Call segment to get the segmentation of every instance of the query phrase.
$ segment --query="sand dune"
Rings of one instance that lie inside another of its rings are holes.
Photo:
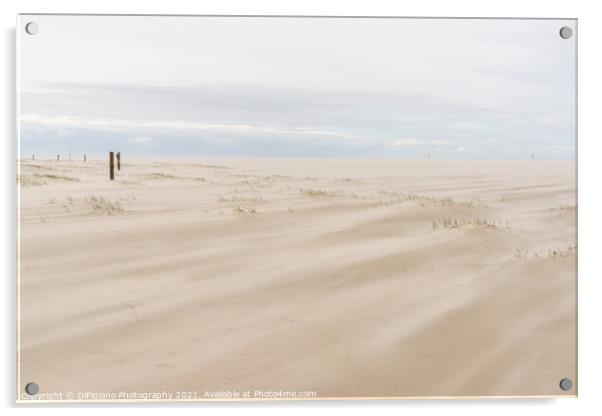
[[[195,392],[200,399],[209,391],[312,391],[319,397],[362,397],[575,395],[557,388],[562,377],[576,378],[576,203],[574,162],[461,161],[187,160],[125,160],[114,182],[109,181],[106,162],[21,161],[20,168],[20,349],[19,386],[34,380],[43,392]]]

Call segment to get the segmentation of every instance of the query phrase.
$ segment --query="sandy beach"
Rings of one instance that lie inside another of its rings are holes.
[[[315,392],[315,397],[525,396],[529,395],[576,395],[576,200],[575,161],[474,161],[190,159],[129,159],[125,155],[115,180],[109,182],[107,160],[90,158],[86,161],[26,160],[20,161],[20,344],[18,386],[34,380],[42,392],[192,392],[187,398],[217,397],[222,391],[251,392]],[[575,381],[573,390],[564,393],[557,384],[565,376]]]

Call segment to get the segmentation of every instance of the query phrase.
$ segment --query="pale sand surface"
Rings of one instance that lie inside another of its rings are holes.
[[[43,392],[124,392],[194,391],[201,395],[222,390],[315,391],[319,397],[366,397],[476,395],[574,395],[558,388],[559,379],[569,377],[576,381],[576,203],[574,162],[536,161],[479,161],[173,160],[125,160],[115,182],[109,182],[107,161],[97,159],[84,162],[22,161],[20,183],[20,386],[34,380]]]

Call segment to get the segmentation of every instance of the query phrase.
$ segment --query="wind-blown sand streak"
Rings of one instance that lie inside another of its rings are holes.
[[[125,160],[114,182],[108,181],[106,162],[21,161],[20,250],[20,384],[35,380],[44,392],[195,391],[201,394],[223,390],[315,391],[319,397],[349,397],[481,395],[573,395],[557,388],[562,377],[576,378],[576,220],[574,162],[500,162],[260,160]]]

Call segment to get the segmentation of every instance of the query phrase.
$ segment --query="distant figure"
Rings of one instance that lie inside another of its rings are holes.
[[[35,160],[35,155],[32,155],[32,160]]]
[[[57,153],[57,163],[59,160],[59,156]]]
[[[83,157],[83,161],[86,162],[86,154],[84,154]]]

